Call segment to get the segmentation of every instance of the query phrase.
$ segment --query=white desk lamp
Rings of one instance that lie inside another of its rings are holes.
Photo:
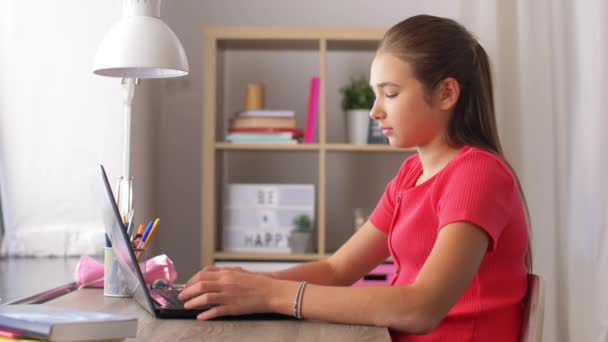
[[[94,61],[93,72],[97,75],[122,78],[122,83],[124,87],[124,103],[125,107],[124,130],[125,138],[123,148],[123,175],[119,180],[117,191],[117,201],[123,217],[129,217],[132,213],[132,204],[133,182],[130,176],[130,144],[131,122],[131,107],[135,86],[141,78],[167,78],[188,75],[189,67],[186,55],[181,42],[171,29],[160,19],[161,0],[123,0],[123,14],[121,20],[115,24],[105,36],[97,51]]]

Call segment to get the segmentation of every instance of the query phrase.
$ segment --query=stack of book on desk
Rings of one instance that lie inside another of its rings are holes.
[[[26,341],[37,340],[60,341],[66,342],[71,341],[86,341],[119,340],[136,337],[137,327],[137,319],[117,315],[98,312],[73,310],[45,305],[0,305],[0,341]]]
[[[234,117],[230,118],[228,132],[225,137],[225,140],[234,143],[270,143],[293,144],[297,143],[302,136],[302,131],[296,127],[295,112],[290,110],[274,110],[263,109],[259,110],[250,110],[237,113]]]

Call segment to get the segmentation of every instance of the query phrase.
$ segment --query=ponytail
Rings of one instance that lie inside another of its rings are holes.
[[[492,74],[488,56],[484,48],[475,40],[473,46],[473,65],[476,70],[477,77],[471,77],[469,92],[463,97],[466,103],[461,110],[464,120],[457,120],[452,116],[448,125],[448,139],[455,139],[465,144],[482,148],[499,156],[509,168],[516,181],[525,215],[528,232],[528,246],[525,258],[525,263],[529,273],[533,272],[531,242],[531,221],[527,201],[517,174],[505,157],[499,139],[495,117],[492,81]],[[478,132],[467,132],[462,136],[464,132],[474,126]],[[477,139],[482,141],[475,141]]]

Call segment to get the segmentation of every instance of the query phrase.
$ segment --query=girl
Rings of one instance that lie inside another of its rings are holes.
[[[262,275],[235,268],[207,267],[192,277],[180,295],[187,309],[213,303],[219,305],[200,314],[199,319],[259,312],[275,312],[312,320],[387,326],[395,341],[518,341],[521,321],[521,303],[527,288],[528,237],[525,205],[516,176],[503,158],[496,128],[489,61],[485,51],[466,29],[452,20],[424,15],[408,18],[386,32],[372,63],[370,82],[376,97],[370,116],[377,121],[393,147],[416,147],[418,153],[406,159],[395,178],[390,182],[370,218],[338,251],[326,260],[308,263],[271,274]],[[390,286],[348,287],[391,255],[397,270]]]

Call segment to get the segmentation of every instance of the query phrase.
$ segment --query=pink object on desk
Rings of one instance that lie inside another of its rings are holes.
[[[379,265],[368,274],[368,275],[356,282],[353,286],[363,286],[386,285],[390,285],[395,271],[395,267],[393,263],[384,263]]]
[[[103,264],[88,256],[81,256],[81,257],[76,267],[74,275],[76,283],[80,285],[89,283],[99,278],[99,281],[89,284],[85,287],[99,288],[103,288],[103,284],[104,268]],[[145,276],[146,283],[150,284],[156,280],[162,279],[172,285],[177,276],[173,263],[166,255],[162,254],[154,257],[147,260],[145,268],[147,270]]]

